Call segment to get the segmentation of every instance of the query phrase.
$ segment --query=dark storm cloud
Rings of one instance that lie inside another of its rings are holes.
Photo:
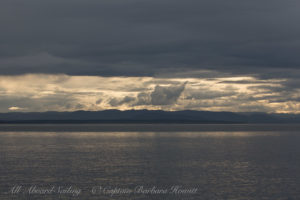
[[[154,90],[151,94],[151,101],[152,105],[167,105],[174,104],[177,100],[183,91],[185,87],[185,84],[178,86],[163,87],[158,85],[157,85]]]
[[[177,103],[176,102],[184,90],[186,85],[186,83],[184,83],[180,85],[166,86],[164,86],[156,85],[153,91],[148,93],[142,92],[137,95],[137,101],[135,105],[152,105],[156,106],[160,105],[171,105],[175,103]]]
[[[300,50],[299,1],[295,0],[255,0],[251,1],[231,0],[224,1],[218,0],[187,0],[183,1],[165,0],[127,0],[50,0],[41,1],[37,0],[1,0],[0,5],[0,74],[45,73],[64,73],[74,75],[126,76],[157,76],[174,72],[188,71],[208,69],[231,74],[240,74],[253,75],[264,79],[271,78],[279,78],[298,79],[299,75],[300,58],[298,54]],[[292,76],[297,69],[297,76]]]
[[[122,99],[112,98],[109,102],[110,105],[116,107],[114,106],[119,106],[125,104],[127,104],[135,100],[135,98],[133,97],[126,96]]]

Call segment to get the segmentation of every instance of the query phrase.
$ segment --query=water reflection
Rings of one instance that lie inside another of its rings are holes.
[[[12,186],[20,184],[25,187],[29,187],[33,185],[44,186],[72,186],[84,189],[79,197],[67,195],[61,195],[59,199],[111,199],[109,195],[91,193],[91,188],[98,186],[110,188],[118,187],[125,188],[133,188],[137,186],[165,188],[177,185],[188,188],[198,188],[197,193],[186,195],[152,195],[142,194],[114,196],[115,199],[227,199],[300,199],[300,149],[299,145],[300,135],[296,132],[0,132],[0,199],[25,198],[30,196],[23,194],[15,195],[5,194]],[[30,199],[49,199],[58,198],[57,194],[44,196],[31,194]]]

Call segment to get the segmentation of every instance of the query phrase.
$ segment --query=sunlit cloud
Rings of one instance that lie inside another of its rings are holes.
[[[0,112],[19,111],[33,112],[54,111],[67,111],[84,110],[95,111],[109,109],[118,109],[122,110],[135,109],[139,109],[186,110],[232,111],[237,112],[255,112],[300,113],[299,92],[284,90],[285,86],[285,79],[276,79],[260,80],[254,77],[248,76],[244,76],[209,78],[178,78],[156,77],[112,77],[90,76],[72,76],[61,74],[25,74],[27,75],[7,76],[0,76]]]
[[[26,108],[21,108],[16,106],[13,106],[8,108],[10,111],[17,111],[26,110]]]

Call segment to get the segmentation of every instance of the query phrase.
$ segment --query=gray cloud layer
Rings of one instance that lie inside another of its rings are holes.
[[[189,70],[181,76],[195,76],[194,71],[206,69],[220,71],[231,74],[250,74],[264,79],[273,78],[285,78],[289,79],[287,86],[294,88],[298,86],[300,59],[298,53],[300,49],[300,28],[299,24],[300,14],[299,10],[300,2],[296,0],[255,0],[251,1],[231,0],[203,0],[199,1],[191,0],[179,1],[175,0],[153,0],[149,1],[141,0],[47,0],[43,1],[37,0],[1,0],[0,5],[0,74],[46,73],[62,73],[74,75],[129,76],[157,76],[164,74],[174,73],[180,76],[182,70]]]

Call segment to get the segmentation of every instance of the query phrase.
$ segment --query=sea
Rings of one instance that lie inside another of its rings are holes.
[[[150,199],[177,200],[300,200],[300,124],[294,124],[1,124],[0,129],[0,200],[7,200],[30,199],[37,200],[46,199],[61,200],[79,199],[77,200],[112,200],[146,200]]]

